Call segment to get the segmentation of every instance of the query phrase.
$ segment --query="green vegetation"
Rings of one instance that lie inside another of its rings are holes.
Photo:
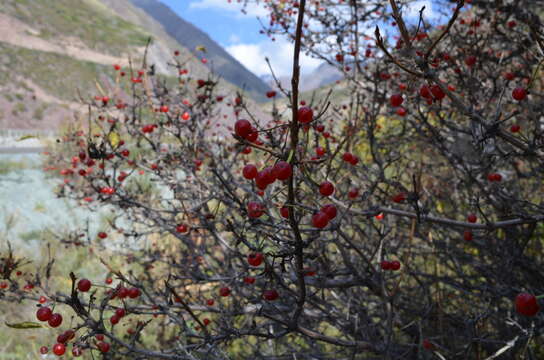
[[[134,47],[144,46],[149,36],[141,28],[118,17],[97,1],[93,0],[8,0],[0,2],[0,12],[10,15],[40,31],[40,36],[46,39],[52,39],[67,36],[78,38],[86,45],[94,50],[113,55],[118,55],[129,52]]]
[[[4,54],[10,60],[5,64],[6,68],[18,69],[17,73],[4,71],[0,73],[0,84],[6,84],[12,82],[17,75],[21,75],[29,79],[50,94],[64,100],[74,100],[76,97],[76,89],[80,88],[82,96],[89,96],[95,94],[91,92],[94,88],[87,86],[83,87],[82,84],[93,84],[101,73],[112,78],[114,70],[112,67],[86,61],[77,60],[68,56],[59,54],[27,49],[2,43],[0,43],[0,52]],[[6,99],[12,101],[13,97],[5,94]]]

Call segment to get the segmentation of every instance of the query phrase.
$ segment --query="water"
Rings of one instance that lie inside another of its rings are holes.
[[[54,188],[60,183],[58,178],[47,178],[46,173],[42,170],[41,155],[37,153],[27,153],[23,154],[0,154],[0,164],[12,163],[17,165],[5,173],[0,171],[0,239],[4,236],[20,249],[23,247],[32,252],[40,243],[40,232],[50,228],[58,233],[84,228],[88,221],[91,234],[96,234],[100,225],[100,214],[89,211],[78,206],[74,201],[58,198],[55,194]]]

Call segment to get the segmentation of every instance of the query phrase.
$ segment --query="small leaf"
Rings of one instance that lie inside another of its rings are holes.
[[[35,135],[26,135],[24,136],[23,136],[16,140],[16,141],[20,142],[18,141],[23,141],[28,139],[37,138],[39,138]]]
[[[202,45],[197,45],[196,48],[197,51],[200,51],[206,53],[207,51],[206,47]]]
[[[40,328],[44,327],[40,324],[35,322],[27,322],[15,323],[11,324],[6,322],[6,326],[16,329],[31,329]]]
[[[112,148],[116,148],[118,145],[120,141],[120,137],[118,133],[114,132],[110,132],[108,136],[108,139],[112,147]]]

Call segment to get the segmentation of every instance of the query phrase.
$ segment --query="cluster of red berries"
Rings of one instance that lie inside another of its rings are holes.
[[[380,263],[381,269],[386,270],[398,271],[401,267],[401,263],[398,261],[387,261],[385,260]]]

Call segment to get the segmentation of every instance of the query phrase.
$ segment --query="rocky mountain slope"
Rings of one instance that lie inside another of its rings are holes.
[[[135,67],[139,67],[149,37],[153,39],[148,52],[148,63],[155,64],[158,72],[168,76],[175,76],[175,71],[167,66],[175,50],[180,50],[187,59],[187,66],[193,78],[207,78],[209,70],[200,60],[168,34],[163,25],[127,0],[1,0],[0,5],[0,136],[3,129],[56,130],[63,123],[73,121],[75,113],[86,111],[80,104],[80,97],[86,99],[96,95],[113,83],[115,76],[114,63],[127,67],[129,56]],[[225,95],[232,96],[238,90],[236,86],[223,81],[220,89]],[[263,95],[257,92],[253,95]]]
[[[260,100],[265,100],[264,94],[271,89],[268,85],[255,75],[248,70],[218,44],[210,38],[207,34],[190,23],[184,20],[168,7],[158,0],[129,0],[136,6],[140,8],[162,25],[168,34],[182,45],[191,51],[196,56],[203,56],[196,49],[200,46],[204,46],[207,51],[205,56],[209,61],[208,65],[213,67],[214,71],[227,81],[245,90],[254,98]]]

